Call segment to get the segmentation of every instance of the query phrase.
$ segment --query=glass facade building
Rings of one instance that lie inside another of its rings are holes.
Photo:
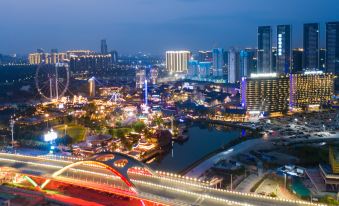
[[[277,55],[276,59],[277,63],[276,67],[277,67],[276,71],[279,73],[290,73],[291,69],[291,25],[278,25],[277,28]]]
[[[339,75],[339,22],[327,22],[326,25],[326,71],[334,74]]]
[[[314,70],[319,68],[319,24],[317,23],[311,23],[307,24],[304,24],[303,31],[303,47],[304,51],[303,56],[303,69],[306,70]]]
[[[267,73],[271,72],[272,52],[272,30],[270,26],[261,26],[259,27],[258,28],[258,40],[257,63],[257,67],[258,73]]]
[[[297,49],[293,49],[292,54],[292,73],[295,73],[302,72],[303,64],[302,65],[303,57],[303,49],[301,48],[295,48]]]
[[[224,57],[224,49],[220,48],[215,48],[212,50],[213,60],[213,76],[216,77],[222,77],[223,75]]]

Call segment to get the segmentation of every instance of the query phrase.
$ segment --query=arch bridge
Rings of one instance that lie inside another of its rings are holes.
[[[149,167],[143,163],[125,154],[120,153],[116,152],[110,153],[99,153],[92,156],[87,159],[75,162],[62,168],[51,175],[51,178],[47,179],[40,187],[42,189],[54,178],[60,175],[69,169],[79,166],[89,164],[96,165],[108,170],[112,173],[119,177],[133,192],[138,193],[135,186],[130,179],[128,175],[128,170],[132,168],[137,168],[135,167],[141,168],[150,173],[150,175],[156,176],[157,174]]]

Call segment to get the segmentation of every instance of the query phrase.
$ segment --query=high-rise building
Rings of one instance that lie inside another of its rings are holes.
[[[110,52],[112,60],[112,64],[117,64],[118,62],[118,52],[114,50]]]
[[[212,50],[213,56],[213,77],[222,77],[223,75],[224,57],[224,50],[221,48],[215,48]]]
[[[240,56],[239,53],[236,49],[232,48],[229,50],[228,57],[228,83],[235,83],[240,80],[240,71],[239,66],[240,60],[239,61]]]
[[[209,77],[211,73],[212,63],[210,62],[199,62],[198,69],[198,78],[201,79],[207,78]]]
[[[303,64],[302,65],[303,57],[303,49],[301,48],[295,48],[297,49],[293,49],[292,54],[292,73],[295,73],[302,72]]]
[[[252,49],[246,49],[240,51],[240,63],[239,67],[240,71],[240,77],[245,77],[250,76],[251,73],[256,73],[256,65],[255,56],[256,50]]]
[[[109,68],[112,64],[111,60],[111,55],[109,54],[105,55],[97,54],[94,54],[90,55],[86,55],[78,56],[74,55],[73,57],[71,54],[70,63],[70,67],[72,71],[96,71],[105,69]]]
[[[198,51],[198,55],[197,60],[200,62],[212,62],[213,56],[212,51]]]
[[[101,54],[108,54],[108,49],[106,39],[102,39],[101,42]]]
[[[49,53],[31,53],[28,55],[28,59],[30,64],[39,64],[44,62],[46,64],[54,64],[64,62],[64,59],[65,61],[67,57],[66,53],[58,53],[52,52],[51,54]]]
[[[306,70],[314,70],[319,68],[319,24],[317,23],[307,23],[309,24],[304,24],[303,31],[303,50],[304,48],[303,57],[303,69]]]
[[[326,49],[322,48],[321,48],[319,50],[319,69],[323,71],[325,71],[326,65]]]
[[[91,97],[95,97],[96,93],[96,86],[95,77],[91,77],[88,81],[89,85],[89,96]]]
[[[190,51],[167,51],[166,54],[166,67],[168,72],[175,73],[182,73],[187,72],[188,68],[188,63],[190,59],[191,54]]]
[[[291,69],[291,26],[289,25],[278,25],[277,28],[277,59],[276,57],[277,65],[277,70],[275,70],[279,73],[290,73]]]
[[[326,71],[334,74],[339,75],[339,22],[327,22],[326,25]]]
[[[241,98],[242,106],[251,114],[273,113],[278,112],[287,112],[289,107],[288,103],[289,95],[289,77],[286,75],[278,75],[275,73],[264,73],[260,74],[251,74],[251,77],[243,77],[241,81]]]
[[[257,66],[258,73],[267,73],[271,72],[272,52],[272,30],[270,26],[262,26],[258,27],[258,37]]]
[[[291,74],[290,79],[290,106],[293,108],[299,108],[306,109],[310,107],[320,106],[321,105],[329,102],[334,94],[334,80],[335,78],[333,74],[325,73],[321,71],[305,71],[305,74]]]
[[[198,76],[198,69],[199,61],[195,60],[190,60],[189,63],[188,70],[188,74],[187,74],[189,78],[196,77]]]
[[[138,69],[136,72],[136,88],[141,89],[143,88],[145,83],[146,77],[146,70],[144,69]]]

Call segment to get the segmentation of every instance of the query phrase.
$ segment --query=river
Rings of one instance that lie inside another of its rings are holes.
[[[222,126],[209,126],[206,124],[193,124],[188,128],[188,132],[189,140],[181,144],[179,143],[174,143],[172,149],[168,152],[155,160],[150,165],[153,169],[158,170],[173,172],[179,172],[183,170],[198,160],[221,147],[223,145],[237,138],[241,138],[246,134],[244,130],[237,128],[233,128]]]

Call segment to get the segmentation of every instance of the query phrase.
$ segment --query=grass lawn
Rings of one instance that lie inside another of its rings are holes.
[[[65,132],[65,126],[67,129],[67,135],[68,135],[74,139],[74,142],[79,142],[84,140],[86,131],[86,128],[80,125],[71,124],[66,126],[67,125],[61,124],[63,125],[58,125],[53,127],[53,129],[58,133],[59,137],[60,135],[63,136]]]

